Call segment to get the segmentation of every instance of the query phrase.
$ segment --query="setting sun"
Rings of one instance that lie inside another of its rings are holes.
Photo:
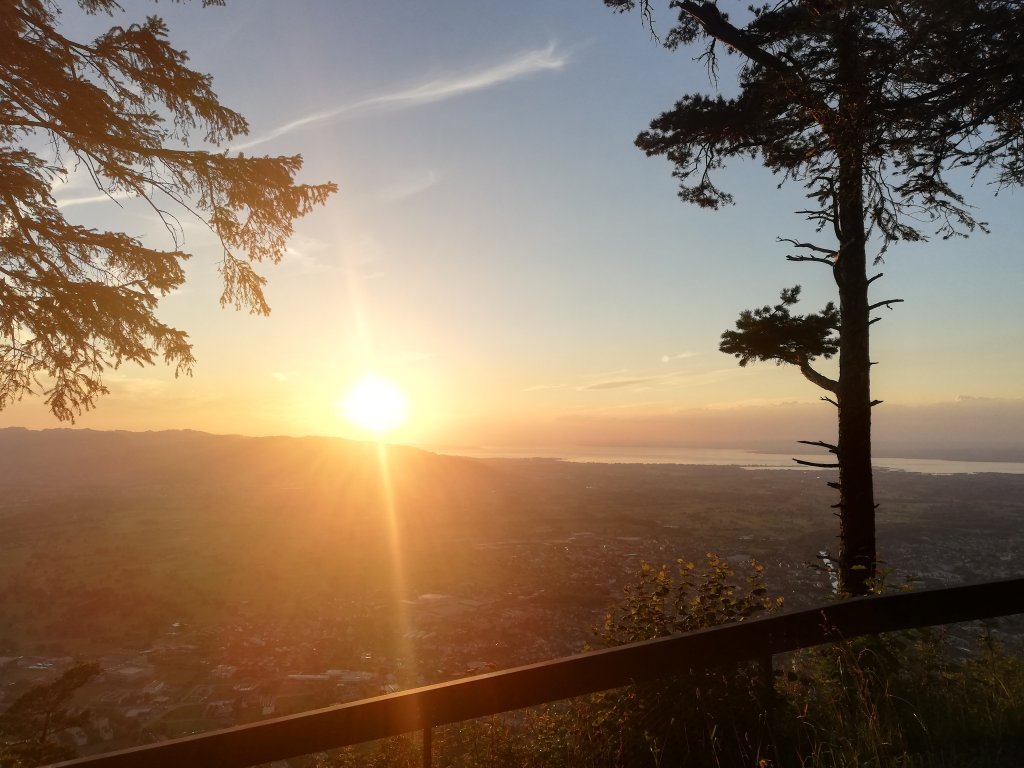
[[[409,402],[404,392],[390,380],[371,373],[366,375],[351,387],[339,403],[339,408],[349,422],[362,429],[378,434],[386,433],[402,425],[408,416]]]

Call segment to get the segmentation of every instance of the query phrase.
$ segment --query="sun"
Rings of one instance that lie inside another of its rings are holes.
[[[369,373],[353,385],[338,403],[339,409],[347,420],[356,427],[380,435],[391,431],[403,425],[408,418],[409,402],[404,392],[391,380]]]

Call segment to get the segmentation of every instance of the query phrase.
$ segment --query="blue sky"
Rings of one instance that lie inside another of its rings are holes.
[[[793,211],[804,205],[798,186],[783,187],[755,162],[737,163],[721,176],[738,205],[714,214],[679,203],[667,161],[645,158],[631,143],[636,134],[684,93],[710,88],[703,68],[688,51],[667,52],[654,43],[636,15],[616,15],[596,0],[565,2],[386,2],[236,0],[221,8],[127,0],[121,24],[157,12],[169,22],[171,39],[190,53],[195,68],[212,74],[221,100],[249,118],[252,133],[231,148],[249,153],[303,154],[305,181],[334,180],[341,189],[325,209],[300,222],[288,259],[265,271],[273,315],[260,319],[217,307],[216,246],[200,228],[186,222],[186,249],[194,252],[187,286],[163,302],[161,316],[191,333],[199,363],[193,378],[176,380],[167,368],[119,370],[107,377],[113,393],[77,422],[82,427],[139,429],[194,428],[217,432],[360,436],[337,414],[337,398],[367,369],[391,377],[410,394],[413,418],[396,439],[426,445],[664,441],[726,443],[753,439],[826,438],[835,430],[817,389],[792,370],[765,365],[741,369],[717,350],[718,338],[742,309],[774,301],[780,289],[800,282],[809,310],[833,297],[830,274],[818,264],[788,264],[777,238],[814,235]],[[879,435],[930,440],[945,418],[958,437],[1011,441],[1024,432],[1024,378],[1020,193],[993,194],[983,184],[966,191],[994,234],[892,249],[872,299],[904,298],[874,329],[875,396],[887,402],[875,415]],[[123,228],[159,243],[165,236],[144,210],[97,201],[82,179],[74,179],[57,194],[83,224]],[[58,426],[37,398],[0,412],[0,425]],[[67,12],[68,31],[81,35],[111,22]],[[977,435],[964,436],[964,425],[978,424]]]

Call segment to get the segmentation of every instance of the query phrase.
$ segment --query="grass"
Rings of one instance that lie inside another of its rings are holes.
[[[778,764],[814,767],[890,766],[932,768],[962,767],[991,768],[1019,766],[1024,749],[1024,662],[1020,655],[997,645],[985,631],[967,654],[942,631],[914,631],[845,642],[796,656],[785,679],[779,683]]]

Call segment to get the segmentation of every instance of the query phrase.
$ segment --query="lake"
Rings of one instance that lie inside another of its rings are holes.
[[[515,446],[511,447],[491,446],[472,448],[447,449],[439,452],[475,458],[545,458],[587,463],[631,463],[678,464],[720,466],[738,466],[751,469],[818,470],[796,464],[794,458],[827,463],[831,457],[825,451],[809,454],[760,452],[741,449],[672,447],[668,446],[604,446],[568,445],[564,446]],[[877,468],[929,474],[962,474],[985,473],[1024,474],[1024,462],[991,462],[889,457],[876,457],[872,464]]]

